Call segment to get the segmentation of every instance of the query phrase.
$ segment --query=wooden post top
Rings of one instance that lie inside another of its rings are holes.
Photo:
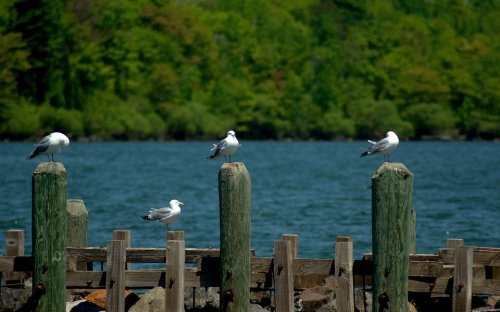
[[[352,242],[352,237],[350,236],[346,236],[338,235],[340,236],[336,236],[336,242]]]
[[[39,174],[48,173],[58,175],[66,175],[66,170],[63,164],[59,162],[43,162],[38,165],[34,172],[34,174]]]
[[[400,175],[405,178],[409,176],[413,176],[413,173],[402,163],[394,163],[384,162],[374,173],[371,179],[375,179],[385,174],[385,173],[392,172]]]
[[[79,199],[68,199],[67,202],[67,212],[73,216],[77,216],[88,215],[88,211],[85,205],[83,200]]]
[[[243,171],[247,171],[247,169],[244,163],[242,162],[233,162],[229,163],[223,163],[223,165],[221,167],[221,171],[224,170],[228,170],[235,171],[233,170]]]

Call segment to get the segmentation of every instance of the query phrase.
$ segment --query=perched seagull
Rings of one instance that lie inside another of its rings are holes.
[[[32,159],[36,157],[41,154],[46,154],[49,158],[49,160],[54,161],[53,154],[60,152],[63,148],[68,146],[70,142],[69,138],[65,135],[59,132],[53,132],[46,136],[36,145],[34,149],[28,157],[28,159]]]
[[[368,141],[371,145],[366,151],[361,154],[361,157],[374,154],[379,154],[379,153],[384,155],[384,161],[390,161],[390,155],[397,147],[399,143],[399,139],[395,132],[391,131],[388,131],[385,138],[377,142],[369,140]]]
[[[210,151],[214,153],[208,157],[211,159],[214,159],[220,157],[218,156],[222,155],[225,157],[229,158],[229,162],[231,162],[231,155],[235,153],[240,146],[240,145],[235,135],[235,131],[231,130],[229,130],[226,137],[217,144],[213,144],[213,146]]]
[[[181,207],[185,204],[175,199],[174,199],[169,202],[169,207],[160,208],[156,209],[150,209],[149,213],[143,216],[143,219],[150,221],[158,220],[162,223],[166,224],[168,229],[168,224],[175,222],[181,213]]]

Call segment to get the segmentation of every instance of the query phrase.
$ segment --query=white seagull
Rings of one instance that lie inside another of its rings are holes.
[[[240,145],[235,135],[235,131],[231,130],[229,130],[226,137],[217,144],[213,144],[213,146],[210,151],[214,153],[208,157],[211,159],[214,159],[220,157],[218,156],[222,155],[225,157],[229,158],[229,162],[231,162],[231,155],[235,153],[240,146]]]
[[[36,145],[34,149],[28,157],[28,159],[32,159],[36,157],[41,154],[45,154],[49,156],[49,160],[54,161],[53,154],[61,151],[61,150],[69,145],[70,141],[68,137],[62,133],[58,132],[53,132],[46,136]]]
[[[399,143],[399,139],[395,132],[391,131],[388,131],[385,138],[377,142],[369,140],[368,141],[371,145],[366,151],[361,154],[361,158],[368,155],[379,154],[384,154],[384,161],[390,161],[390,155],[397,147]]]
[[[143,216],[143,220],[153,221],[157,220],[162,223],[166,224],[168,230],[168,224],[174,223],[181,214],[181,207],[185,204],[175,199],[169,201],[169,207],[160,208],[156,209],[150,209],[149,213]]]

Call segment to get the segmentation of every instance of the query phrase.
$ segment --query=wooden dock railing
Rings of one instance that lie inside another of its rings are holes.
[[[24,231],[10,229],[5,235],[5,255],[0,257],[0,271],[3,275],[2,287],[22,287],[23,278],[33,276],[35,289],[42,289],[46,292],[32,291],[40,298],[37,312],[65,311],[65,295],[67,289],[107,289],[107,311],[123,312],[125,289],[165,287],[166,311],[183,312],[184,288],[201,287],[220,287],[220,306],[223,311],[247,311],[251,293],[264,290],[274,292],[274,305],[277,312],[292,312],[294,308],[294,292],[333,282],[337,297],[337,311],[354,312],[354,288],[361,288],[374,292],[373,311],[406,312],[409,293],[424,294],[429,297],[451,297],[454,312],[471,310],[472,295],[500,295],[500,248],[464,246],[463,240],[450,240],[435,254],[415,254],[415,211],[412,202],[413,174],[402,164],[384,163],[372,176],[372,244],[374,253],[364,255],[361,259],[353,260],[354,243],[350,236],[338,236],[336,240],[336,259],[305,259],[299,257],[299,236],[294,234],[286,234],[274,242],[274,257],[258,257],[251,248],[251,177],[243,163],[224,164],[219,171],[219,182],[221,249],[203,249],[186,247],[183,231],[168,232],[165,248],[132,248],[132,233],[127,230],[115,230],[107,247],[87,247],[88,212],[82,200],[67,200],[66,172],[63,165],[58,163],[43,163],[33,172],[33,256],[24,256]],[[162,269],[133,269],[132,263],[162,263]],[[107,263],[105,271],[94,270],[93,262]]]

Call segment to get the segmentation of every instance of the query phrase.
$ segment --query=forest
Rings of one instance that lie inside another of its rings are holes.
[[[212,0],[1,0],[0,5],[0,139],[11,140],[32,139],[56,130],[63,131],[75,139],[102,140],[169,140],[210,139],[224,136],[227,129],[234,129],[241,138],[253,139],[342,140],[380,137],[392,129],[405,139],[500,139],[500,1],[490,0]]]

